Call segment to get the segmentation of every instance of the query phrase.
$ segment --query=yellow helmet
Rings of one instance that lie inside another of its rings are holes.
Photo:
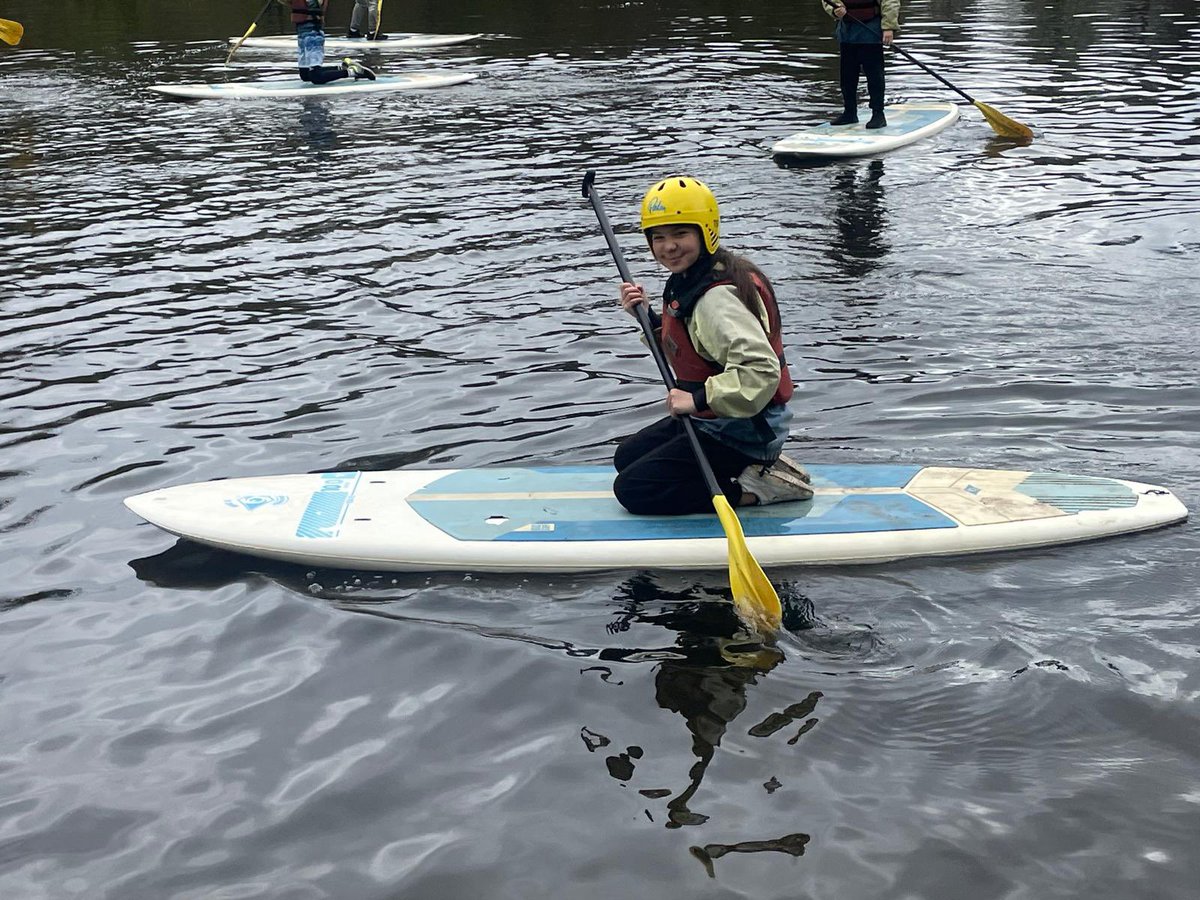
[[[676,224],[691,224],[700,228],[707,251],[712,254],[719,247],[719,209],[715,196],[705,184],[692,177],[673,175],[653,185],[644,196],[641,207],[641,227],[644,232],[656,226]]]

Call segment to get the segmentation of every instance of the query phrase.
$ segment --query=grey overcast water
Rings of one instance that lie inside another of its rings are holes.
[[[271,564],[179,542],[123,509],[124,496],[187,481],[328,469],[606,463],[618,440],[658,415],[662,387],[631,322],[616,306],[616,273],[578,184],[590,167],[638,278],[662,285],[637,230],[637,201],[653,178],[682,170],[708,181],[722,201],[724,239],[775,279],[798,393],[790,452],[805,461],[961,464],[1116,476],[1170,486],[1193,511],[1199,506],[1200,5],[1193,0],[928,0],[903,3],[902,44],[972,95],[1036,130],[1028,147],[998,139],[974,108],[939,136],[882,157],[789,168],[771,161],[771,143],[838,111],[836,44],[819,2],[386,2],[386,29],[486,34],[465,46],[367,58],[387,71],[443,67],[480,73],[473,83],[425,93],[275,102],[174,103],[147,90],[153,83],[233,80],[289,71],[295,59],[241,51],[226,70],[224,38],[244,32],[262,1],[5,0],[0,15],[27,27],[20,47],[0,46],[0,309],[0,529],[6,578],[0,593],[0,896],[6,900],[627,898],[877,900],[1186,900],[1200,886],[1200,542],[1195,521],[1140,535],[1028,553],[864,567],[774,570],[789,627],[775,645],[729,652],[737,630],[722,572],[629,571],[587,576],[382,575]],[[958,98],[894,54],[886,78],[891,100]],[[259,33],[287,33],[285,9],[266,14]],[[351,3],[332,0],[331,32],[345,28]]]

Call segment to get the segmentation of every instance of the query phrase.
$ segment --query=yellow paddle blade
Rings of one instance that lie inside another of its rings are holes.
[[[231,49],[226,59],[225,64],[228,64],[236,52],[245,41],[246,39],[250,37],[257,27],[257,21],[255,21]]]
[[[1006,116],[987,104],[977,101],[973,101],[975,105],[982,113],[995,132],[1000,136],[1028,141],[1033,141],[1034,134],[1029,127]]]
[[[0,39],[10,45],[14,45],[18,44],[22,37],[24,32],[24,28],[22,24],[15,21],[4,19],[0,19]]]
[[[762,633],[772,633],[780,628],[782,621],[782,607],[778,595],[757,561],[748,549],[740,522],[725,496],[720,494],[713,497],[713,504],[726,535],[728,545],[729,573],[733,602],[740,617],[750,626]]]

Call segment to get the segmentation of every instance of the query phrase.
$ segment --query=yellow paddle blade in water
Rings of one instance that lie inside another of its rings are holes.
[[[15,21],[4,19],[0,19],[0,39],[10,45],[16,45],[21,39],[24,32],[24,28],[22,24]]]
[[[725,496],[720,494],[713,497],[713,505],[727,537],[729,565],[729,575],[733,602],[740,617],[750,626],[764,634],[776,632],[782,624],[782,607],[778,595],[757,561],[749,551],[740,522]]]
[[[1034,134],[1029,127],[1001,113],[993,107],[979,101],[973,101],[974,105],[979,109],[993,129],[1000,136],[1030,141],[1034,138]]]

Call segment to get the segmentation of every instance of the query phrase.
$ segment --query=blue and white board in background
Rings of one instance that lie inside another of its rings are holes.
[[[674,517],[632,516],[612,496],[613,470],[603,466],[330,473],[243,478],[170,487],[126,498],[126,507],[168,532],[222,549],[308,565],[383,571],[571,572],[627,568],[720,569],[728,566],[726,539],[715,514]],[[738,509],[749,548],[763,566],[870,563],[899,559],[1036,548],[1146,530],[1184,520],[1188,511],[1170,491],[1151,485],[1108,478],[1019,471],[910,465],[812,465],[813,500]]]
[[[478,40],[483,34],[441,34],[397,33],[393,32],[378,40],[362,38],[335,37],[326,35],[324,45],[326,51],[339,53],[351,51],[372,50],[393,50],[400,51],[450,46]],[[297,43],[295,35],[273,35],[247,38],[241,45],[240,50],[244,49],[296,53]],[[231,37],[228,42],[234,46],[241,37]]]
[[[773,156],[835,158],[873,155],[896,149],[931,136],[945,129],[959,117],[959,107],[953,103],[932,101],[896,104],[885,107],[886,127],[868,130],[865,126],[870,117],[870,110],[860,110],[858,124],[835,126],[828,123],[808,128],[778,142],[772,148]]]
[[[151,86],[151,90],[173,97],[187,99],[276,99],[354,94],[366,94],[439,88],[463,83],[478,78],[478,73],[442,71],[424,71],[393,75],[380,75],[374,80],[345,78],[319,85],[294,79],[268,79],[252,81],[206,84],[200,83]]]

